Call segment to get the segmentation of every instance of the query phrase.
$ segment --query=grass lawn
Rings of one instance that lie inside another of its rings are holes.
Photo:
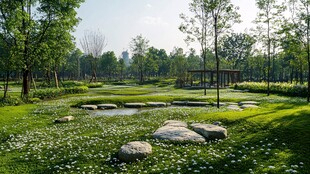
[[[166,108],[141,112],[132,116],[105,116],[97,117],[89,116],[87,111],[76,109],[69,106],[76,106],[87,103],[114,103],[120,105],[126,102],[135,102],[158,101],[170,102],[176,100],[215,101],[216,90],[207,90],[207,96],[203,96],[203,90],[189,90],[175,89],[169,86],[165,87],[145,86],[105,86],[101,88],[90,89],[89,93],[85,94],[64,96],[58,99],[46,101],[36,104],[7,107],[0,108],[0,173],[112,173],[221,173],[225,174],[230,173],[310,173],[310,105],[305,102],[306,99],[280,96],[273,95],[269,97],[263,94],[243,93],[232,92],[227,89],[221,90],[222,101],[238,102],[248,100],[253,100],[261,102],[259,109],[247,109],[243,111],[230,111],[224,107],[219,109],[212,107],[178,108]],[[152,139],[152,133],[168,119],[182,120],[187,122],[212,123],[219,120],[228,129],[228,139],[204,143],[175,143]],[[153,147],[153,154],[143,161],[125,164],[118,160],[117,153],[120,147],[128,142],[137,140],[148,141]],[[53,120],[66,115],[72,115],[76,117],[74,121],[63,124],[54,124]]]

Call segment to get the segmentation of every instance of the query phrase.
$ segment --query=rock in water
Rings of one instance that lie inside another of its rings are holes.
[[[146,102],[147,106],[154,107],[163,107],[167,106],[167,104],[163,102],[147,102],[147,104]]]
[[[149,143],[140,141],[132,141],[134,142],[130,142],[125,145],[122,146],[118,153],[119,158],[121,161],[128,162],[135,162],[135,161],[144,159],[152,153],[152,147]]]
[[[116,109],[117,107],[117,105],[113,104],[99,104],[97,105],[98,109]]]
[[[205,138],[197,133],[188,129],[184,127],[165,126],[156,130],[153,134],[153,138],[164,140],[167,140],[179,142],[185,141],[200,142],[205,142]]]
[[[124,107],[129,108],[141,108],[146,106],[146,104],[144,103],[126,103],[125,102]]]
[[[239,102],[239,104],[240,106],[245,105],[257,105],[261,103],[254,101],[241,101],[243,102]]]
[[[53,122],[57,123],[62,123],[71,121],[75,119],[73,116],[64,116],[66,117],[59,118]]]
[[[166,126],[181,127],[187,127],[188,126],[187,123],[181,121],[175,120],[169,120],[165,121],[163,125]]]
[[[95,105],[82,105],[81,108],[87,110],[96,110],[97,108],[97,106]]]
[[[209,140],[218,139],[223,139],[227,137],[227,130],[224,128],[216,125],[208,124],[194,123],[190,125],[193,129],[196,132],[202,135],[207,139]]]

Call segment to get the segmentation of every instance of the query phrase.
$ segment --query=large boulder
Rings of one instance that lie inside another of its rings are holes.
[[[81,108],[87,110],[96,110],[97,108],[97,106],[95,105],[81,105],[80,109]]]
[[[117,107],[117,105],[115,104],[99,104],[97,105],[98,109],[116,109]]]
[[[152,153],[152,147],[149,143],[140,141],[132,141],[134,142],[130,142],[125,145],[123,145],[120,149],[118,153],[118,156],[121,161],[128,162],[133,162],[144,159]]]
[[[156,130],[153,134],[153,138],[164,140],[166,140],[178,142],[188,141],[197,142],[205,142],[205,138],[197,133],[188,129],[184,127],[166,126],[165,126]]]
[[[207,139],[210,140],[219,139],[223,139],[227,137],[227,130],[224,128],[216,125],[208,124],[194,123],[190,125],[194,131],[202,135]]]
[[[126,103],[125,102],[124,107],[129,108],[141,108],[146,106],[146,104],[144,103]]]
[[[257,105],[261,103],[254,101],[241,101],[243,102],[239,102],[239,104],[240,106],[245,105]]]
[[[164,107],[168,105],[164,102],[147,102],[147,104],[146,102],[147,106],[152,107]]]
[[[181,121],[175,120],[169,120],[165,121],[163,125],[166,126],[181,127],[187,127],[188,126],[187,123]]]
[[[62,123],[71,121],[75,119],[73,116],[64,116],[66,117],[59,118],[54,121],[56,123]]]

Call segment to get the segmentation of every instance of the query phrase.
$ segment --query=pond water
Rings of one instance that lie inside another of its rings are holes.
[[[88,113],[92,116],[118,116],[116,115],[124,116],[128,116],[143,112],[151,111],[155,110],[159,110],[169,108],[200,108],[198,107],[180,106],[169,106],[167,107],[149,108],[138,108],[140,109],[134,108],[120,108],[116,109],[98,110],[88,111]]]
[[[131,115],[138,113],[141,109],[129,108],[120,108],[118,109],[103,110],[99,110],[89,111],[90,115],[95,116],[104,116],[102,115],[109,116],[122,115],[126,116]]]

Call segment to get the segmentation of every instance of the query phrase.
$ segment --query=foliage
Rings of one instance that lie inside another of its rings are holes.
[[[96,82],[98,83],[90,83],[86,85],[88,88],[100,88],[104,85],[100,82]]]
[[[289,96],[293,96],[306,97],[307,95],[307,86],[305,85],[296,85],[289,83],[270,83],[270,93],[277,94],[285,95]],[[247,89],[251,92],[260,93],[266,93],[268,84],[265,82],[242,82],[244,83],[235,84],[235,87],[233,88],[243,90]]]
[[[5,98],[1,98],[0,101],[0,107],[7,106],[16,106],[24,103],[19,97],[15,96],[8,96]]]
[[[23,78],[23,88],[22,92],[23,98],[27,99],[30,89],[30,78],[31,72],[35,66],[45,62],[46,54],[51,53],[50,49],[55,48],[55,42],[59,41],[59,33],[65,37],[61,37],[61,43],[58,44],[64,47],[64,49],[54,49],[53,52],[62,52],[67,46],[72,44],[70,32],[72,31],[79,21],[79,20],[76,16],[76,10],[84,0],[59,1],[57,0],[44,0],[40,1],[36,0],[31,1],[27,0],[16,1],[4,0],[0,2],[0,10],[1,16],[0,20],[1,30],[0,29],[1,37],[5,42],[10,51],[9,51],[18,61],[16,65],[18,65],[18,70],[22,72]]]
[[[245,60],[250,56],[253,49],[253,44],[255,43],[254,38],[247,34],[241,33],[232,33],[232,34],[221,39],[221,44],[219,52],[219,55],[224,58],[231,67],[233,69],[237,69],[237,67],[241,67],[239,65],[244,63]]]
[[[88,92],[88,87],[86,86],[76,86],[78,87],[60,88],[50,88],[37,90],[32,93],[32,97],[34,98],[38,98],[43,100],[46,99],[51,99],[56,98],[63,95],[70,94],[75,94],[84,93]]]

